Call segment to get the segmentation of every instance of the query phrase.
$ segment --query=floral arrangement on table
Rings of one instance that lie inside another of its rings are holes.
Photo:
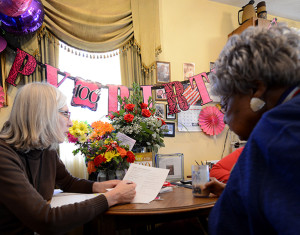
[[[138,84],[134,83],[133,88],[132,95],[128,98],[124,97],[123,99],[118,95],[118,100],[120,104],[120,110],[117,112],[113,112],[108,115],[109,119],[112,121],[112,125],[116,132],[120,132],[136,140],[134,148],[150,147],[152,152],[153,151],[157,152],[160,147],[164,147],[164,133],[169,131],[163,127],[166,124],[164,120],[158,117],[155,117],[155,109],[150,107],[152,102],[153,108],[155,104],[153,101],[152,97],[149,97],[148,104],[143,103],[143,98],[141,90]]]
[[[67,137],[69,142],[74,143],[78,148],[73,151],[74,156],[80,152],[83,156],[84,155],[88,170],[89,175],[93,172],[98,172],[101,170],[107,171],[111,170],[114,171],[118,169],[123,170],[129,168],[129,163],[133,163],[135,160],[135,156],[132,151],[128,151],[128,146],[121,145],[117,138],[113,127],[110,123],[99,121],[93,122],[90,126],[87,122],[79,121],[73,121],[73,126],[69,128],[69,132]]]

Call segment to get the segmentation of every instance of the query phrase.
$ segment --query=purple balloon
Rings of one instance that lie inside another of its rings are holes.
[[[26,11],[30,4],[31,4],[32,0],[0,0],[0,13],[2,13],[8,16],[12,17],[16,17],[22,14]]]
[[[31,4],[30,5],[26,11],[21,15],[17,17],[10,17],[6,15],[0,13],[0,20],[2,21],[1,28],[10,33],[20,35],[27,34],[35,32],[38,28],[40,28],[43,22],[44,18],[44,9],[42,3],[38,0],[32,0]]]

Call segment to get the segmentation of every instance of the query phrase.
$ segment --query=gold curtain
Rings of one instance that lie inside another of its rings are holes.
[[[71,46],[87,51],[100,52],[105,52],[119,49],[126,54],[121,56],[122,85],[132,85],[132,80],[137,81],[141,84],[154,84],[153,71],[155,68],[155,56],[161,51],[160,40],[159,17],[158,0],[91,0],[83,2],[80,0],[42,0],[45,11],[45,18],[44,22],[47,28],[57,37]]]
[[[57,38],[56,38],[48,31],[44,25],[35,33],[34,37],[29,38],[24,36],[21,40],[21,49],[28,53],[36,58],[36,60],[44,64],[48,64],[54,67],[58,68],[59,47],[59,43]],[[25,84],[32,82],[46,82],[46,68],[42,65],[37,65],[35,72],[29,76],[25,76],[24,81]]]
[[[122,85],[129,87],[131,87],[134,82],[139,84],[142,85],[150,85],[155,83],[156,79],[154,71],[155,71],[154,68],[148,69],[143,68],[141,61],[141,57],[140,48],[131,41],[130,43],[124,46],[120,49],[120,60]]]
[[[148,85],[155,84],[156,80],[155,71],[155,57],[161,52],[159,18],[158,0],[131,0],[132,14],[133,18],[134,40],[124,46],[120,50],[120,59],[121,69],[122,85],[131,86],[133,82],[135,82],[141,85]]]
[[[130,0],[91,0],[87,1],[77,0],[42,0],[45,12],[45,17],[44,21],[47,28],[61,40],[72,46],[86,51],[99,52],[105,52],[117,49],[130,40],[133,36],[132,16]]]

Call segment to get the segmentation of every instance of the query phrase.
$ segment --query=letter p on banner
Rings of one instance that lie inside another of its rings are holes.
[[[29,54],[17,48],[17,54],[14,61],[7,79],[6,78],[6,82],[14,86],[18,86],[15,83],[18,73],[20,73],[24,75],[30,75],[35,71],[36,65],[37,63],[35,58]],[[27,56],[27,61],[24,65],[22,70],[20,70],[23,64]]]

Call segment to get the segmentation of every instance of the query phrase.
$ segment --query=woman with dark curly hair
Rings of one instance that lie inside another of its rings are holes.
[[[229,180],[218,201],[211,212],[209,219],[210,234],[298,234],[300,217],[300,189],[298,181],[300,177],[300,88],[300,38],[296,32],[284,26],[279,26],[268,29],[257,27],[248,28],[240,35],[234,35],[228,41],[215,64],[215,73],[210,74],[213,92],[221,97],[221,104],[225,114],[224,120],[235,133],[243,140],[248,140],[244,149],[231,173]]]

